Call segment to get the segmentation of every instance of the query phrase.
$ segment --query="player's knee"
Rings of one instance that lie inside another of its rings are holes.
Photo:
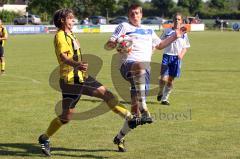
[[[112,93],[108,91],[107,90],[108,93],[106,99],[105,97],[105,101],[111,109],[112,108],[114,108],[117,104],[118,106],[119,101],[117,96]]]
[[[59,116],[59,118],[62,123],[62,124],[66,124],[70,122],[72,118],[73,112],[69,110],[67,111],[65,111],[62,113],[63,114]]]
[[[117,114],[120,112],[114,107],[110,109],[112,110],[110,111],[112,111]]]
[[[146,70],[144,69],[138,69],[140,70],[135,70],[134,74],[136,75],[134,76],[141,76],[146,74]]]
[[[105,102],[109,100],[112,96],[112,95],[113,94],[104,87],[102,86],[98,88],[95,93],[96,95],[96,97],[103,99]]]
[[[136,76],[142,75],[146,73],[146,69],[144,63],[134,63],[134,64],[131,69],[131,70],[134,74]]]
[[[161,85],[165,85],[166,81],[167,80],[161,79],[159,81],[160,86]]]
[[[173,87],[173,81],[167,81],[167,86],[169,87]]]
[[[137,103],[136,105],[132,105],[131,109],[131,113],[138,116],[140,115],[140,111],[139,106]]]
[[[62,124],[66,124],[70,122],[70,119],[63,119],[61,118],[60,120]]]
[[[167,83],[169,79],[169,76],[162,76],[160,80],[165,83]]]

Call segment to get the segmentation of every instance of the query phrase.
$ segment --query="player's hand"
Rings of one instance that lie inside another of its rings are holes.
[[[117,42],[113,41],[109,41],[105,44],[104,48],[107,50],[114,50],[112,49],[116,48],[117,44]]]
[[[176,34],[177,38],[183,37],[181,36],[187,32],[187,28],[184,26],[183,26],[177,29],[176,30]]]
[[[183,59],[183,55],[182,54],[178,54],[178,59],[181,60]]]
[[[86,62],[81,62],[83,61],[79,62],[78,63],[77,69],[81,71],[86,72],[88,68],[88,63]]]

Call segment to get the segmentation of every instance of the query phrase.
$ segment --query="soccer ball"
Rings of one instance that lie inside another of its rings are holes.
[[[121,35],[117,40],[117,45],[116,50],[120,53],[127,53],[127,54],[131,52],[132,50],[132,43],[133,45],[132,38],[130,36],[126,35]]]

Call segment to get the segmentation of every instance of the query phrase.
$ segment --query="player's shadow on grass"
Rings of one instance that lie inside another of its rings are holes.
[[[86,99],[82,98],[81,101],[85,101],[94,103],[103,102],[103,100],[99,99]],[[129,101],[120,100],[120,103],[123,104],[131,104],[131,102]],[[153,101],[148,101],[145,103],[150,104],[157,104],[160,102],[155,101],[157,102]]]
[[[40,146],[30,143],[0,143],[0,158],[2,158],[2,156],[18,156],[25,157],[34,156],[36,157],[43,156],[40,149]],[[97,152],[111,152],[109,151],[115,152],[115,150],[109,149],[74,149],[64,148],[54,147],[51,149],[53,157],[54,156],[62,156],[71,157],[90,158],[94,158],[98,159],[103,158],[108,158],[108,157],[96,155],[94,155],[91,153]],[[80,155],[68,154],[72,152],[78,152],[89,153],[91,154],[84,154]],[[62,153],[63,152],[67,152],[66,154]]]

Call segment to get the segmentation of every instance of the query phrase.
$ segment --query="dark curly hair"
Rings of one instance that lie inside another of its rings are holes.
[[[70,14],[74,14],[73,10],[66,8],[62,9],[60,9],[55,12],[54,15],[53,20],[54,24],[57,28],[61,28],[63,27],[62,23],[63,24],[62,22],[64,20],[65,22],[66,17]]]

